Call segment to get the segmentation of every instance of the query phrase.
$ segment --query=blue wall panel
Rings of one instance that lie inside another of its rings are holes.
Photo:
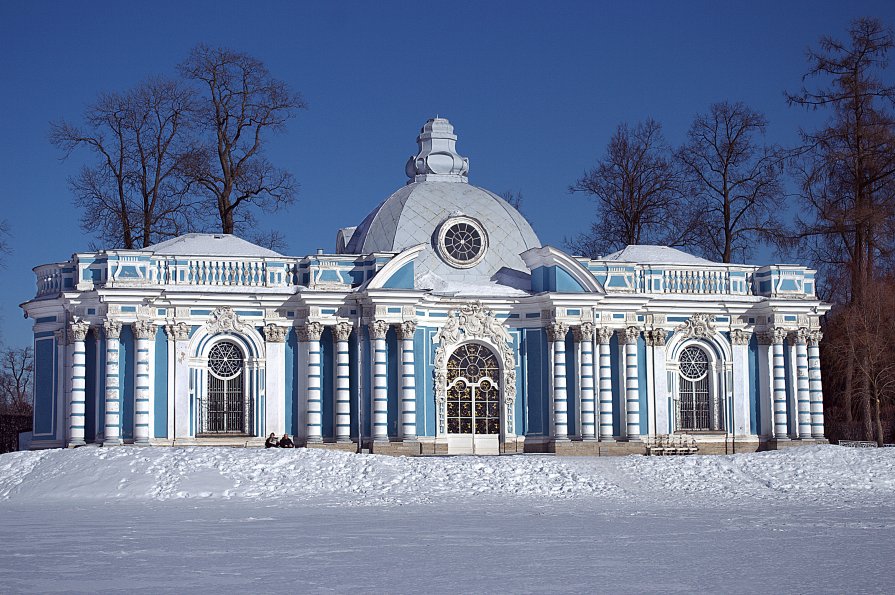
[[[122,325],[120,337],[119,360],[119,385],[121,389],[120,418],[120,434],[123,439],[133,440],[135,364],[135,346],[134,337],[130,325]]]
[[[638,374],[639,401],[640,411],[640,432],[643,437],[649,434],[649,420],[651,415],[647,395],[648,391],[647,376],[646,353],[646,346],[644,336],[639,336],[637,346]]]
[[[761,409],[759,395],[760,388],[758,382],[758,339],[757,334],[753,334],[748,347],[748,363],[749,393],[748,393],[750,413],[750,432],[753,434],[758,434],[758,421],[761,415]]]
[[[50,336],[45,338],[36,338],[34,344],[34,407],[33,432],[35,440],[52,440],[56,438],[55,425],[55,379],[57,375],[55,368],[55,339]]]
[[[622,351],[620,347],[617,334],[613,333],[610,339],[610,355],[611,379],[613,406],[613,436],[622,436],[621,427],[622,429],[623,419],[621,414],[625,396],[621,390],[622,382],[620,366],[620,355]]]
[[[291,328],[288,333],[285,344],[285,404],[284,408],[285,422],[285,429],[290,435],[294,436],[298,433],[297,422],[297,399],[298,393],[297,376],[295,372],[296,364],[297,336],[294,328]]]
[[[398,436],[399,418],[399,394],[400,370],[399,347],[396,332],[394,327],[390,327],[386,336],[387,361],[388,409],[388,436],[393,437]]]
[[[154,438],[174,438],[167,436],[168,414],[168,341],[164,330],[160,327],[157,331],[155,342],[154,416]]]
[[[98,403],[97,366],[97,340],[95,331],[87,334],[84,344],[85,348],[85,440],[89,444],[95,442],[97,433],[96,420]]]
[[[334,438],[334,372],[335,368],[334,347],[334,337],[330,328],[326,326],[320,340],[321,348],[321,360],[322,366],[321,370],[322,426],[322,435],[324,439]]]

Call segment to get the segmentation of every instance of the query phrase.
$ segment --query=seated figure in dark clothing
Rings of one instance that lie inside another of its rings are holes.
[[[269,437],[265,440],[265,448],[278,447],[280,444],[274,433],[271,433]]]
[[[284,434],[279,441],[279,448],[294,448],[294,443],[290,438],[288,434]]]

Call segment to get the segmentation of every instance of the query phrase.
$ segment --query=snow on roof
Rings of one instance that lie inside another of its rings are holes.
[[[216,234],[190,233],[146,247],[144,250],[158,254],[208,256],[244,256],[267,257],[278,257],[283,256],[274,251],[257,245],[230,234]]]
[[[596,260],[609,260],[638,263],[659,264],[678,264],[711,265],[719,264],[712,261],[698,257],[683,251],[666,246],[656,245],[629,245],[621,250]]]
[[[505,276],[500,279],[503,283],[464,282],[452,280],[446,280],[433,272],[429,271],[416,277],[415,282],[416,287],[420,289],[428,289],[437,294],[445,294],[465,296],[522,296],[529,295],[529,292],[522,288],[522,284],[527,283],[530,287],[530,281],[526,276],[525,280],[521,278],[516,279]],[[518,286],[506,285],[508,282]]]

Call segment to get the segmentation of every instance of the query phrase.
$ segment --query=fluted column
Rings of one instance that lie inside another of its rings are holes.
[[[593,348],[594,325],[588,321],[572,329],[576,341],[580,346],[581,360],[579,385],[580,389],[581,437],[585,440],[592,440],[596,438],[595,400],[594,379]]]
[[[85,445],[86,381],[86,360],[85,343],[86,335],[89,330],[89,324],[83,321],[75,321],[70,324],[70,336],[72,344],[71,385],[69,408],[69,447]]]
[[[345,322],[339,322],[333,329],[336,350],[335,415],[335,433],[337,442],[350,442],[351,421],[350,416],[350,369],[349,338],[353,330],[352,324]]]
[[[372,431],[374,441],[388,441],[388,396],[387,373],[387,354],[386,337],[389,326],[387,322],[381,320],[377,320],[369,324],[369,331],[373,344],[372,419],[373,426]]]
[[[820,364],[819,343],[822,339],[823,335],[821,331],[817,330],[809,333],[808,338],[808,366],[811,422],[813,438],[824,438],[825,433],[823,404],[822,381]]]
[[[548,341],[552,344],[553,358],[553,369],[552,398],[554,422],[554,438],[559,440],[568,439],[568,420],[567,413],[568,403],[567,394],[566,361],[565,340],[568,330],[566,324],[559,322],[547,326]]]
[[[778,328],[767,331],[767,338],[772,345],[773,361],[773,368],[772,381],[774,436],[777,440],[788,439],[787,432],[788,432],[784,351],[784,340],[786,336],[786,331]]]
[[[601,326],[597,331],[597,339],[599,346],[599,361],[598,366],[599,388],[599,435],[601,440],[611,440],[613,436],[613,404],[611,378],[610,342],[612,335],[612,330]]]
[[[150,352],[151,340],[155,338],[156,326],[148,321],[142,320],[135,322],[132,326],[136,341],[135,393],[134,416],[134,444],[149,445],[150,433],[150,409],[151,387]]]
[[[629,440],[639,440],[641,435],[640,424],[639,371],[638,367],[637,344],[640,331],[637,327],[629,327],[618,332],[620,341],[625,344],[625,387],[626,435]]]
[[[308,343],[307,372],[307,442],[322,442],[322,385],[321,370],[322,366],[321,359],[320,341],[324,327],[319,322],[311,322],[300,328],[300,338]]]
[[[396,327],[398,338],[400,343],[401,357],[401,435],[403,440],[416,440],[417,436],[416,423],[416,399],[414,350],[413,339],[417,324],[413,321],[406,321]]]
[[[105,364],[105,383],[103,445],[109,446],[122,444],[120,428],[120,413],[121,403],[119,369],[120,342],[121,322],[114,320],[105,320],[103,327],[106,341]]]

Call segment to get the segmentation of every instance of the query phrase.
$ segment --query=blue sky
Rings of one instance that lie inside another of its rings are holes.
[[[792,145],[799,126],[818,126],[824,115],[786,107],[783,90],[795,90],[806,67],[805,52],[823,33],[843,37],[851,18],[874,15],[895,26],[894,2],[463,2],[123,2],[30,2],[9,0],[0,4],[0,77],[0,199],[13,235],[0,286],[1,339],[15,346],[30,343],[30,325],[17,306],[34,293],[33,265],[63,260],[91,242],[80,229],[66,180],[78,169],[79,158],[63,161],[47,140],[48,122],[62,118],[78,121],[86,105],[102,91],[124,90],[155,74],[174,74],[175,67],[199,41],[241,50],[262,59],[272,72],[304,95],[310,107],[267,145],[270,160],[293,171],[302,188],[292,208],[263,219],[266,226],[285,233],[290,254],[307,254],[318,248],[333,250],[337,228],[359,223],[367,212],[405,182],[404,163],[415,149],[415,136],[426,119],[437,114],[451,119],[459,136],[458,152],[470,158],[470,182],[498,192],[517,191],[524,195],[523,208],[544,244],[558,245],[590,224],[593,210],[581,195],[569,195],[566,188],[599,158],[615,126],[652,116],[663,124],[669,142],[680,143],[694,115],[718,100],[742,101],[769,116],[771,141]]]

